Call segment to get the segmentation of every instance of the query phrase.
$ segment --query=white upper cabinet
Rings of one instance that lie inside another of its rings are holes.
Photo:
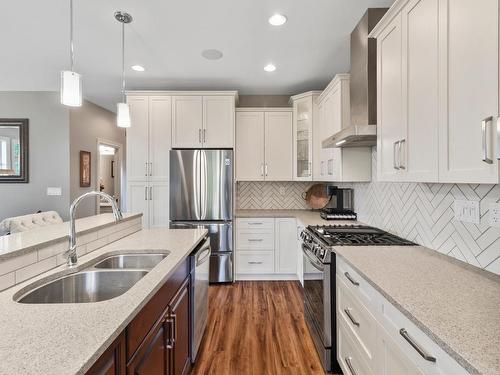
[[[292,180],[292,112],[265,112],[265,164],[264,168],[265,172],[265,180],[270,181],[288,181]]]
[[[340,182],[371,181],[371,148],[367,147],[339,148],[322,148],[322,141],[345,128],[350,126],[350,93],[349,85],[350,78],[349,74],[338,74],[334,78],[317,99],[319,116],[319,121],[315,124],[313,129],[315,142],[314,141],[315,158],[320,158],[313,161],[315,180],[323,181]],[[319,169],[318,173],[315,169]]]
[[[447,34],[442,36],[440,45],[441,61],[439,84],[442,88],[440,98],[442,113],[440,124],[440,181],[445,182],[499,183],[499,174],[497,156],[497,119],[499,112],[499,0],[483,0],[479,1],[461,0],[443,2],[441,15],[440,24],[440,31]]]
[[[438,55],[439,34],[438,29],[439,0],[411,0],[402,11],[402,34],[403,48],[402,65],[403,105],[403,129],[400,143],[401,161],[401,171],[406,174],[403,178],[408,181],[438,182],[438,126],[439,116]]]
[[[398,178],[399,163],[398,163],[400,151],[398,142],[402,139],[402,44],[401,15],[397,15],[392,21],[377,38],[377,153],[377,177],[379,181],[396,181]]]
[[[127,153],[126,151],[127,167],[127,181],[144,181],[148,179],[149,171],[149,161],[148,157],[149,141],[148,126],[149,128],[149,100],[147,96],[127,97],[127,102],[130,108],[131,123],[131,127],[126,129]]]
[[[497,158],[496,124],[499,112],[499,0],[487,0],[476,2],[465,0],[397,0],[369,36],[377,37],[378,143],[378,178],[382,181],[405,181],[459,183],[499,183],[499,168]]]
[[[236,115],[236,181],[292,181],[292,114],[291,109],[242,108],[237,110]]]
[[[264,112],[236,112],[236,118],[236,171],[235,175],[237,180],[242,181],[264,181]]]
[[[203,96],[203,133],[202,135],[204,147],[211,148],[233,148],[234,144],[235,99],[231,96]]]
[[[169,152],[171,148],[171,96],[151,96],[149,99],[149,139],[149,176],[151,181],[165,181],[169,179]],[[127,153],[131,150],[127,148]]]
[[[293,107],[293,150],[294,156],[293,179],[297,181],[311,181],[313,177],[313,96],[306,94],[292,97]]]
[[[172,96],[172,148],[233,148],[234,144],[235,102],[236,92],[230,95],[201,95],[189,94]]]
[[[181,96],[172,96],[172,148],[201,148],[203,144],[203,96],[196,96],[185,95]]]

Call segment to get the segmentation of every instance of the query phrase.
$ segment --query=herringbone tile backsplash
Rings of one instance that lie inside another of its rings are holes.
[[[491,204],[500,201],[500,185],[474,184],[445,184],[378,182],[376,178],[376,153],[375,148],[372,154],[373,180],[369,183],[341,184],[354,188],[355,207],[360,221],[383,229],[481,268],[500,274],[500,228],[489,226],[489,209]],[[306,208],[301,195],[311,184],[300,182],[242,182],[237,184],[237,207],[243,209],[297,209]],[[476,200],[480,202],[481,221],[479,225],[461,222],[454,220],[453,204],[455,199]]]

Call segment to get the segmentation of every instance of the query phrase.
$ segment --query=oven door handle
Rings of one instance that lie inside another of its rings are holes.
[[[303,244],[302,247],[303,252],[306,257],[316,269],[322,272],[324,271],[324,265],[320,263],[316,260],[314,255],[307,247],[307,246]]]

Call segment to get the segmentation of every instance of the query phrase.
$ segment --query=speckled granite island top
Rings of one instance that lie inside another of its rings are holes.
[[[140,231],[84,256],[80,258],[77,270],[83,269],[94,263],[97,258],[102,258],[110,254],[124,252],[143,252],[160,251],[171,252],[168,256],[125,293],[110,300],[94,303],[66,304],[21,304],[14,302],[13,297],[29,285],[49,276],[55,278],[71,272],[66,266],[61,266],[26,282],[0,293],[0,374],[84,374],[164,283],[180,263],[184,260],[207,233],[206,229],[155,229]]]
[[[424,247],[377,246],[345,247],[340,246],[335,248],[336,254],[343,258],[367,281],[459,363],[472,374],[487,374],[496,375],[500,374],[500,276],[479,269]]]

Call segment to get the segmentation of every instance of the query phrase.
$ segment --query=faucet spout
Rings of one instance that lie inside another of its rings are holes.
[[[78,206],[84,199],[88,197],[99,196],[105,199],[109,203],[111,204],[115,220],[118,221],[122,220],[123,216],[116,203],[115,199],[106,193],[95,191],[91,191],[80,196],[74,200],[70,207],[70,221],[69,244],[69,248],[67,252],[67,263],[70,268],[76,266],[78,259],[76,251],[76,240],[75,217],[75,213]]]

